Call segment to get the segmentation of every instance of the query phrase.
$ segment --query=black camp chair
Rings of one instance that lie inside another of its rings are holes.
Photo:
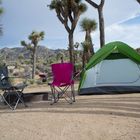
[[[0,67],[0,89],[4,92],[0,93],[1,98],[4,102],[6,104],[13,110],[15,110],[16,109],[18,104],[21,102],[23,105],[24,103],[25,108],[27,106],[24,101],[23,91],[24,89],[27,85],[28,84],[24,84],[12,85],[9,79],[8,74],[8,70],[7,66],[2,66],[4,67]]]

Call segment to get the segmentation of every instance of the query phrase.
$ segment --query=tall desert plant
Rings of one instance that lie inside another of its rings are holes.
[[[2,1],[0,0],[0,15],[4,14],[3,13],[3,9],[1,5],[2,3]],[[0,24],[0,35],[2,35],[2,24]]]
[[[73,64],[74,62],[74,41],[73,36],[77,23],[79,19],[80,15],[86,11],[87,7],[84,3],[81,2],[81,0],[52,0],[49,6],[51,10],[55,10],[57,16],[59,20],[64,26],[68,34],[69,46],[69,50],[70,60]]]
[[[101,0],[100,4],[98,4],[94,2],[91,0],[84,0],[87,2],[91,5],[98,10],[99,23],[100,37],[100,47],[103,47],[105,43],[105,38],[104,23],[103,8],[105,1],[106,0]]]
[[[140,4],[140,0],[136,0],[139,4]]]
[[[89,43],[89,47],[90,55],[91,57],[94,53],[94,50],[92,41],[91,32],[96,30],[97,26],[97,24],[95,20],[87,19],[89,18],[84,18],[81,22],[80,27],[81,25],[82,30],[86,32],[85,38],[85,42],[88,42]]]
[[[82,42],[84,43],[81,43],[83,51],[82,60],[82,67],[84,68],[86,64],[89,60],[91,56],[90,49],[90,42],[86,41]]]
[[[39,41],[40,41],[44,39],[44,35],[45,35],[43,31],[42,32],[38,32],[34,31],[28,36],[28,39],[31,41],[28,43],[24,41],[21,41],[21,45],[25,47],[26,47],[26,49],[30,51],[31,55],[32,65],[32,79],[36,78],[35,77],[36,65],[36,58],[37,48],[40,46],[38,45]]]

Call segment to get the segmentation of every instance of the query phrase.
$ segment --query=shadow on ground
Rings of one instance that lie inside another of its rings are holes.
[[[3,113],[23,113],[28,112],[26,113],[35,112],[54,113],[58,114],[56,113],[78,114],[82,114],[101,115],[107,115],[120,116],[127,117],[140,118],[140,94],[130,94],[104,95],[100,95],[80,96],[76,95],[76,102],[71,105],[66,102],[65,101],[64,99],[60,99],[60,100],[57,104],[51,105],[50,106],[50,101],[48,101],[48,93],[33,93],[29,94],[26,94],[25,96],[25,100],[28,106],[29,107],[25,108],[20,104],[15,111],[10,110],[7,106],[0,106],[0,114]]]

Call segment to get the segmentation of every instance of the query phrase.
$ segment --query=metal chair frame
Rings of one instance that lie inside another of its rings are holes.
[[[75,102],[75,96],[74,85],[71,85],[71,96],[70,97],[67,93],[67,90],[70,86],[67,86],[63,88],[63,89],[59,87],[51,86],[52,100],[51,98],[52,102],[51,105],[58,102],[61,97],[63,96],[66,101],[70,104],[73,104],[71,103]]]
[[[72,70],[71,81],[68,83],[62,83],[62,85],[61,85],[61,81],[59,81],[60,83],[59,85],[56,85],[52,83],[55,81],[55,78],[53,78],[53,82],[51,83],[49,83],[49,84],[51,88],[51,96],[52,94],[51,101],[51,105],[53,105],[53,104],[58,102],[61,97],[65,97],[64,98],[69,104],[73,104],[71,103],[75,102],[75,96],[74,85],[73,72]],[[52,64],[52,73],[53,71],[53,65],[64,65],[62,64],[66,65],[64,64],[68,65],[70,64],[71,66],[71,63],[58,63],[56,64]],[[67,91],[71,86],[71,92],[69,96]],[[64,69],[63,74],[65,71]],[[54,75],[56,74],[54,73],[53,73]]]
[[[0,95],[2,99],[10,108],[10,109],[15,110],[20,102],[26,107],[28,106],[25,104],[23,97],[24,99],[23,95],[24,97],[23,92],[24,88],[28,85],[24,84],[15,85],[15,86],[10,83],[8,75],[8,70],[6,66],[5,66],[2,71],[3,71],[6,73],[5,77],[2,79],[0,79],[1,85],[0,89],[4,92],[1,92]],[[10,97],[12,94],[16,96],[17,99],[14,101],[15,103],[14,105],[10,103]],[[5,80],[6,84],[4,84],[3,80],[4,82]],[[4,70],[5,70],[7,71],[5,72]],[[8,97],[9,101],[7,99]]]

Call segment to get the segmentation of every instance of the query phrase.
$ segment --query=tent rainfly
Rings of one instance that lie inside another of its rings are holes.
[[[91,58],[82,73],[80,82],[79,87],[79,93],[80,95],[85,94],[94,94],[94,93],[98,94],[111,93],[125,93],[140,92],[140,55],[132,48],[126,44],[122,42],[116,41],[117,42],[112,42],[107,44],[95,53]]]

